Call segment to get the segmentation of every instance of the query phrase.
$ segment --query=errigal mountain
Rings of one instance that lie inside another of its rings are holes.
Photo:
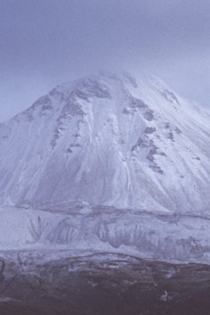
[[[36,101],[33,105],[10,120],[0,124],[0,193],[1,215],[0,247],[6,249],[31,248],[55,248],[128,253],[168,260],[173,259],[209,262],[210,240],[208,233],[210,226],[210,145],[210,111],[180,97],[159,79],[152,77],[137,80],[127,73],[117,76],[111,73],[102,72],[72,82],[60,85]]]

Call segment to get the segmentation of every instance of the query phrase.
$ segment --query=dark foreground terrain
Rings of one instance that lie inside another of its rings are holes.
[[[18,253],[0,259],[0,296],[1,300],[0,307],[0,314],[5,315],[68,315],[169,315],[210,315],[210,266],[193,264],[172,264],[148,261],[123,255],[99,254],[84,257],[64,258],[57,260],[51,260],[47,262],[34,254]]]

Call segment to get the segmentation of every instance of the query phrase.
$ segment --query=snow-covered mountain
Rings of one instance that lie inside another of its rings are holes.
[[[153,78],[139,83],[128,75],[119,77],[109,74],[92,75],[71,84],[64,84],[57,87],[34,103],[29,109],[21,113],[9,121],[0,125],[0,199],[2,204],[14,205],[28,203],[35,205],[42,204],[47,202],[58,203],[65,201],[72,202],[80,200],[93,205],[107,205],[123,208],[139,208],[147,210],[160,210],[185,212],[205,212],[209,210],[210,196],[209,192],[210,174],[210,149],[209,145],[210,133],[210,113],[189,104],[170,90],[161,82]]]
[[[1,246],[15,247],[16,241],[19,245],[42,242],[61,244],[72,244],[86,248],[91,244],[90,248],[115,249],[121,246],[135,247],[135,251],[150,251],[162,257],[180,258],[180,254],[175,254],[175,248],[180,247],[183,253],[188,245],[187,255],[196,247],[192,230],[197,223],[197,228],[200,232],[204,226],[208,229],[210,213],[210,149],[209,145],[210,135],[210,112],[185,100],[169,89],[165,83],[153,77],[136,80],[127,73],[118,76],[108,73],[100,73],[73,82],[60,85],[34,103],[30,108],[4,123],[0,124],[0,201],[4,222],[11,222],[11,218],[14,214],[14,207],[31,208],[31,210],[21,210],[12,224],[12,230],[17,232],[8,244],[7,225],[2,229]],[[198,235],[203,242],[202,248],[206,247],[205,231]],[[167,240],[171,232],[173,240]],[[184,219],[177,225],[180,218]]]

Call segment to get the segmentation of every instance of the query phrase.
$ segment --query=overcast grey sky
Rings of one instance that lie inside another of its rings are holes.
[[[205,0],[0,0],[0,36],[1,40],[0,49],[0,122],[30,106],[37,98],[46,93],[57,84],[103,69],[116,71],[120,69],[128,70],[135,75],[143,71],[154,74],[165,81],[180,94],[190,99],[197,101],[206,106],[210,105],[210,0]]]

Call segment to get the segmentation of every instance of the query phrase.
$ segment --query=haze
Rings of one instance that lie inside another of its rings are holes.
[[[100,69],[106,69],[114,71],[125,69],[138,76],[141,72],[151,73],[161,78],[182,96],[200,103],[204,106],[209,106],[210,94],[208,83],[210,79],[210,44],[209,37],[210,21],[209,17],[210,9],[210,1],[204,0],[73,0],[0,0],[0,34],[1,38],[0,53],[0,121],[4,121],[29,106],[39,97],[46,93],[57,84],[89,74]]]

